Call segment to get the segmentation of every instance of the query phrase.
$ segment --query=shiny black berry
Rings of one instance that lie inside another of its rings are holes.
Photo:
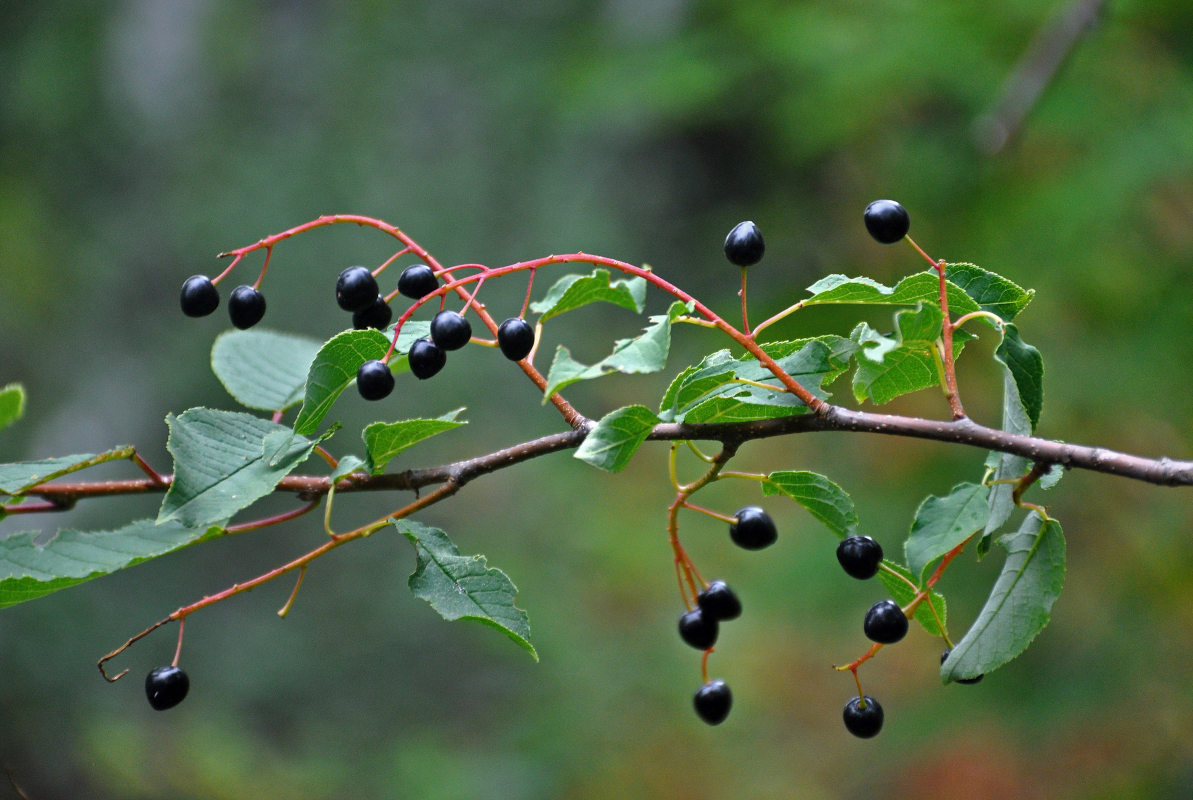
[[[843,710],[843,720],[848,731],[859,738],[871,738],[879,733],[883,725],[884,713],[880,704],[868,695],[862,697],[855,697],[846,704]]]
[[[439,283],[432,270],[429,266],[421,264],[408,266],[401,274],[398,283],[398,291],[402,295],[415,300],[420,299],[433,292],[439,287]]]
[[[909,625],[908,619],[898,604],[892,600],[883,600],[874,604],[866,613],[863,626],[865,634],[870,640],[884,644],[892,644],[902,640],[908,631]]]
[[[864,580],[872,577],[877,573],[883,557],[882,546],[869,536],[854,535],[843,539],[839,544],[836,551],[837,559],[847,574],[855,578]]]
[[[507,319],[498,327],[497,340],[502,353],[509,359],[513,361],[518,361],[527,357],[533,348],[535,336],[533,327],[523,318],[516,317]]]
[[[198,317],[209,315],[219,306],[219,292],[209,278],[203,275],[194,275],[187,279],[182,285],[180,302],[182,310],[187,316]]]
[[[763,256],[765,248],[763,238],[757,226],[751,221],[743,221],[734,227],[727,236],[724,245],[724,252],[729,261],[738,266],[745,267],[753,265],[760,261]]]
[[[762,549],[774,543],[777,539],[777,531],[774,523],[770,516],[761,508],[756,506],[748,506],[741,509],[736,513],[734,522],[730,524],[729,533],[733,542],[744,549],[753,550]]]
[[[741,615],[742,607],[739,599],[729,586],[723,581],[715,580],[697,595],[697,603],[701,611],[706,615],[717,621],[725,621],[735,619]]]
[[[373,303],[379,292],[377,283],[369,268],[362,266],[353,266],[343,270],[338,277],[336,285],[336,299],[339,306],[346,311],[355,312],[365,309]]]
[[[365,361],[358,369],[357,376],[357,387],[359,392],[364,399],[372,401],[381,399],[389,395],[393,390],[395,383],[394,377],[388,366],[380,360]]]
[[[977,676],[968,678],[958,678],[952,679],[955,683],[972,685],[981,681],[984,676],[983,674],[978,674]],[[951,649],[947,649],[942,652],[940,660],[941,666],[946,661],[951,652]]]
[[[412,344],[408,355],[409,365],[412,373],[419,379],[429,379],[439,372],[444,366],[446,362],[446,353],[430,339],[425,337],[417,340]]]
[[[687,644],[699,650],[706,650],[714,645],[719,632],[719,626],[716,620],[703,612],[699,607],[686,612],[680,617],[678,626],[681,637]]]
[[[430,334],[434,343],[444,350],[450,351],[459,349],[466,345],[471,338],[472,332],[471,325],[467,319],[455,311],[445,310],[437,313],[433,318],[430,325]]]
[[[699,717],[709,725],[718,725],[726,719],[732,706],[732,695],[725,681],[717,679],[704,684],[694,697],[694,707]]]
[[[910,222],[908,213],[902,205],[892,200],[883,199],[874,201],[868,205],[864,213],[864,221],[866,229],[874,239],[883,244],[893,244],[904,238],[909,230]]]
[[[386,328],[392,319],[393,313],[392,309],[379,294],[372,303],[364,308],[354,312],[352,317],[354,329],[360,330],[369,328],[373,328],[381,330]]]
[[[187,694],[189,687],[189,679],[185,672],[177,666],[160,666],[153,669],[147,676],[145,687],[148,700],[152,708],[159,711],[173,707],[183,700]]]
[[[259,291],[248,285],[242,285],[235,288],[231,294],[228,304],[228,310],[232,324],[239,329],[246,329],[250,328],[260,321],[266,312],[266,302],[264,297]]]

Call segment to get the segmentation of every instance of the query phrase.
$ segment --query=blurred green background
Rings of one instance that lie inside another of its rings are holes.
[[[207,367],[208,349],[227,318],[184,319],[176,295],[185,276],[219,269],[215,254],[326,213],[368,213],[403,227],[444,261],[498,264],[577,249],[648,264],[729,315],[737,279],[719,251],[724,235],[739,219],[755,219],[767,237],[768,257],[750,274],[755,319],[786,306],[823,273],[846,272],[890,281],[922,267],[908,247],[880,248],[863,231],[860,212],[872,198],[896,197],[911,211],[913,236],[936,257],[976,262],[1039,291],[1019,329],[1046,357],[1043,436],[1189,458],[1193,439],[1188,290],[1193,264],[1193,3],[1110,1],[1002,151],[983,152],[972,134],[1034,39],[1070,2],[680,0],[195,3],[168,1],[4,3],[0,13],[0,381],[24,381],[31,399],[26,420],[0,434],[0,459],[33,459],[131,444],[166,470],[164,415],[196,405],[234,407]],[[834,538],[792,504],[766,500],[782,530],[781,544],[761,554],[732,549],[720,522],[684,516],[682,536],[699,567],[737,586],[747,614],[725,629],[709,668],[733,686],[736,707],[725,725],[708,729],[691,712],[700,658],[674,635],[679,606],[665,532],[665,447],[651,447],[625,473],[609,476],[562,454],[484,478],[421,517],[510,574],[530,615],[541,664],[481,625],[446,624],[404,587],[414,559],[407,542],[384,534],[336,552],[313,568],[288,619],[274,616],[292,587],[275,584],[191,617],[182,658],[193,683],[187,702],[162,715],[146,706],[140,676],[172,656],[175,636],[160,631],[114,662],[132,676],[110,687],[96,673],[95,658],[170,610],[309,550],[324,535],[317,519],[223,540],[0,613],[0,762],[30,798],[718,798],[725,797],[1188,798],[1193,775],[1193,632],[1189,493],[1076,472],[1044,496],[1068,535],[1070,570],[1051,624],[1027,653],[976,686],[938,685],[939,644],[918,630],[861,671],[888,718],[878,739],[854,740],[840,723],[853,683],[830,668],[864,651],[859,619],[881,589],[846,578],[833,559]],[[746,445],[741,469],[822,469],[856,496],[863,528],[896,554],[919,499],[981,476],[982,453],[938,444],[833,434]],[[493,350],[466,348],[434,382],[403,382],[385,410],[346,398],[335,410],[346,426],[331,449],[359,453],[358,425],[468,407],[469,425],[401,458],[392,469],[465,457],[559,428],[558,418]],[[376,232],[339,225],[278,246],[266,285],[268,327],[326,337],[346,324],[330,295],[340,268],[384,260],[390,244]],[[568,393],[592,417],[628,402],[654,403],[671,375],[721,343],[700,329],[680,329],[666,375],[598,381]],[[579,359],[597,357],[641,320],[618,310],[588,309],[552,324],[544,354],[565,341]],[[66,515],[6,519],[0,535],[32,526],[103,527],[154,512],[155,498],[86,503]],[[955,637],[972,621],[1000,565],[959,563],[943,581]],[[997,422],[999,380],[985,339],[963,358],[962,391],[976,419]],[[851,329],[857,313],[814,309],[774,327],[775,337]],[[372,496],[338,503],[342,529],[405,501]],[[760,499],[754,488],[731,484],[701,497],[726,512]],[[498,318],[518,305],[524,286],[492,284],[484,298]],[[892,410],[943,415],[938,398],[910,399]]]

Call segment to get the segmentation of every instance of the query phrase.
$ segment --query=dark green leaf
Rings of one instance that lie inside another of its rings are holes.
[[[369,471],[375,474],[382,472],[390,461],[401,452],[433,436],[466,424],[464,421],[456,421],[456,417],[465,409],[459,408],[436,419],[417,419],[388,423],[377,422],[367,426],[362,434],[367,454]]]
[[[589,276],[575,275],[563,276],[552,286],[543,300],[530,304],[530,310],[541,315],[540,322],[544,322],[550,318],[594,302],[607,302],[641,314],[643,310],[646,292],[646,280],[640,277],[611,281],[608,269],[598,268]]]
[[[322,345],[315,339],[254,328],[249,330],[228,330],[217,336],[211,351],[212,370],[230,394],[244,407],[262,411],[277,411],[286,409],[302,401],[309,367]]]
[[[1065,542],[1059,523],[1051,519],[1045,522],[1033,510],[1016,533],[1001,536],[998,543],[1007,549],[1007,559],[986,603],[972,627],[955,647],[941,668],[941,677],[944,682],[988,673],[1019,655],[1046,625],[1050,618],[1051,609],[1062,588],[1065,571]]]
[[[1031,300],[1035,290],[1026,290],[1006,278],[972,264],[965,263],[946,264],[946,278],[961,288],[985,311],[991,312],[1007,322],[1013,319]]]
[[[992,451],[987,458],[986,465],[994,470],[989,479],[990,487],[988,502],[990,514],[977,549],[979,558],[985,556],[989,549],[995,532],[1010,518],[1016,508],[1013,499],[1014,484],[1005,481],[1017,480],[1027,473],[1031,463],[1024,456]],[[1031,425],[1022,404],[1014,378],[1009,369],[1003,364],[1003,397],[1002,430],[1019,435],[1031,435]]]
[[[393,521],[394,527],[415,545],[417,557],[416,567],[409,580],[410,589],[415,596],[428,602],[447,621],[464,619],[477,621],[501,631],[538,660],[538,655],[530,641],[530,629],[526,613],[515,606],[516,587],[501,570],[487,566],[485,557],[480,555],[463,556],[444,531],[407,519]]]
[[[987,501],[988,488],[982,484],[964,483],[957,486],[946,496],[928,496],[918,508],[905,547],[909,567],[918,584],[922,584],[924,571],[928,565],[955,548],[984,527],[989,516]]]
[[[322,346],[311,364],[305,385],[305,398],[294,425],[295,432],[308,436],[316,430],[337,398],[355,379],[357,371],[365,361],[381,359],[388,350],[390,340],[383,332],[372,329],[345,331],[336,335]],[[391,372],[394,366],[391,362]]]
[[[623,470],[659,420],[657,416],[645,406],[631,405],[616,410],[604,416],[589,433],[575,453],[575,457],[603,470],[617,472]]]
[[[894,287],[889,287],[866,277],[850,278],[841,274],[827,275],[807,289],[813,296],[802,301],[803,306],[826,304],[858,304],[913,305],[922,302],[939,305],[939,277],[935,271],[926,271],[906,277]],[[947,281],[946,288],[951,314],[957,315],[979,310],[978,304],[959,287]]]
[[[917,582],[906,567],[884,559],[883,564],[885,568],[879,570],[877,577],[894,601],[902,607],[909,603],[919,591],[911,586]],[[926,598],[917,608],[912,617],[932,636],[942,636],[944,632],[941,625],[947,626],[947,605],[943,596],[932,589]],[[889,570],[896,571],[901,578],[891,574]]]
[[[1042,357],[1036,348],[1023,342],[1014,324],[1007,324],[1004,328],[1003,340],[995,352],[995,358],[1007,367],[1015,382],[1021,404],[1030,422],[1032,432],[1038,423],[1043,401],[1043,380],[1044,370]]]
[[[18,383],[12,383],[0,388],[0,429],[7,427],[21,418],[24,414],[25,402],[25,393],[22,385]]]
[[[116,460],[131,458],[135,449],[128,446],[121,446],[100,454],[83,454],[10,464],[0,464],[0,492],[12,495],[18,495],[36,485],[98,464]]]
[[[821,474],[809,471],[777,471],[768,475],[762,485],[763,495],[782,494],[796,501],[840,538],[844,538],[852,534],[858,526],[858,519],[852,498],[837,484]]]

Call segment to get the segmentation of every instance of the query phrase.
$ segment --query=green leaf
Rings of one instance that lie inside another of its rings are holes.
[[[857,365],[853,381],[853,391],[859,402],[868,399],[877,404],[885,403],[899,396],[941,384],[942,379],[936,342],[941,336],[943,317],[938,306],[922,302],[916,309],[900,311],[895,314],[895,340],[880,335],[863,322],[854,330],[853,337],[860,349],[856,357]],[[957,330],[954,340],[954,359],[958,356],[968,334]]]
[[[670,330],[672,321],[689,310],[686,304],[676,301],[671,306],[666,314],[651,316],[649,326],[637,337],[617,341],[611,354],[593,365],[587,366],[572,359],[567,347],[559,346],[547,377],[547,385],[543,397],[544,404],[549,397],[565,387],[579,381],[594,379],[615,372],[637,374],[654,372],[664,368],[670,345]]]
[[[1015,509],[1013,498],[1014,485],[1003,481],[1017,480],[1028,472],[1030,463],[1028,459],[1019,455],[991,451],[985,463],[994,470],[989,479],[990,487],[987,503],[990,513],[977,549],[979,558],[984,557],[990,547],[994,533],[1011,517]],[[1002,430],[1015,434],[1030,435],[1032,430],[1031,423],[1023,407],[1013,375],[1004,363],[1003,368],[1003,397]]]
[[[999,542],[1007,551],[1007,559],[986,603],[973,625],[941,666],[940,675],[944,682],[988,673],[1019,655],[1048,623],[1052,607],[1062,588],[1065,571],[1065,542],[1059,522],[1050,519],[1046,522],[1033,511],[1026,518],[1017,532],[1000,537]]]
[[[949,281],[964,290],[979,306],[981,310],[988,311],[1009,322],[1030,302],[1034,295],[1034,290],[1025,290],[1010,280],[973,264],[965,263],[946,264],[946,276]]]
[[[840,538],[844,538],[852,534],[858,526],[858,520],[854,504],[850,496],[837,484],[822,474],[809,471],[779,471],[770,473],[762,484],[763,495],[783,494],[798,503]]]
[[[212,538],[223,534],[221,527],[191,528],[174,521],[159,525],[151,518],[133,522],[117,530],[81,532],[69,529],[59,530],[46,541],[41,531],[19,532],[0,540],[0,608],[30,600],[136,564],[186,546],[200,539]]]
[[[10,383],[0,389],[0,429],[7,427],[21,418],[24,414],[25,402],[25,394],[23,386],[18,383]]]
[[[918,592],[906,581],[917,582],[908,569],[901,565],[884,559],[883,564],[886,569],[880,569],[877,575],[880,582],[889,593],[892,599],[902,607],[910,603]],[[912,617],[932,636],[944,636],[943,624],[947,629],[947,605],[944,597],[934,590],[930,590],[926,599],[917,608]],[[891,574],[888,569],[897,572],[903,579]],[[932,616],[934,608],[937,616]]]
[[[588,434],[576,452],[575,457],[603,470],[617,472],[623,470],[659,420],[651,410],[641,405],[631,405],[616,410],[604,416]]]
[[[366,467],[366,461],[355,455],[345,455],[338,460],[337,465],[329,477],[332,482],[334,483],[358,470]]]
[[[918,508],[905,547],[908,565],[918,584],[922,584],[924,571],[928,565],[958,546],[984,527],[990,514],[987,502],[988,487],[980,484],[964,483],[957,486],[946,496],[928,496]]]
[[[459,408],[436,419],[417,419],[388,423],[379,422],[368,425],[362,433],[367,455],[369,472],[376,474],[382,472],[390,461],[400,453],[424,440],[443,432],[456,428],[467,423],[455,419],[465,409]]]
[[[544,322],[553,317],[594,302],[607,302],[641,314],[643,310],[647,288],[645,279],[640,277],[610,281],[610,273],[607,269],[599,268],[588,276],[574,275],[563,276],[552,286],[543,300],[530,304],[531,311],[542,315],[539,321]]]
[[[1022,406],[1030,422],[1032,432],[1038,423],[1043,401],[1043,378],[1044,370],[1042,356],[1036,348],[1023,342],[1015,325],[1007,323],[1004,327],[1003,341],[995,351],[995,359],[1005,365],[1014,379]]]
[[[415,547],[417,556],[416,567],[409,580],[409,587],[415,596],[428,602],[445,620],[454,621],[460,619],[473,620],[498,629],[524,649],[537,661],[539,656],[530,641],[530,629],[526,613],[515,606],[516,587],[501,570],[487,566],[485,557],[481,555],[463,556],[444,531],[403,518],[392,523]]]
[[[188,527],[199,527],[224,522],[237,512],[272,492],[279,481],[310,456],[317,443],[297,435],[284,426],[244,413],[193,407],[179,416],[169,415],[166,420],[170,430],[167,447],[174,459],[174,479],[163,501],[158,517],[159,523],[175,520]]]
[[[36,485],[98,464],[116,460],[131,458],[135,449],[129,446],[121,446],[99,454],[82,454],[32,461],[7,464],[0,464],[0,492],[12,495],[18,495]]]
[[[934,271],[926,271],[906,277],[894,287],[889,287],[866,277],[850,278],[841,274],[828,275],[807,288],[813,296],[802,301],[801,306],[828,304],[857,304],[914,305],[920,302],[939,304],[939,275]],[[979,310],[978,304],[962,289],[951,282],[946,282],[946,290],[951,314],[957,315]]]
[[[217,336],[211,351],[211,366],[217,377],[232,396],[243,406],[260,411],[278,411],[286,409],[302,401],[309,367],[322,345],[315,339],[254,328],[249,330],[228,330]]]
[[[316,430],[337,398],[355,379],[357,371],[365,361],[381,359],[388,350],[390,341],[383,332],[373,329],[344,331],[336,335],[321,347],[310,366],[306,381],[304,402],[295,422],[294,429],[297,434],[308,435]],[[391,362],[391,371],[395,368]]]

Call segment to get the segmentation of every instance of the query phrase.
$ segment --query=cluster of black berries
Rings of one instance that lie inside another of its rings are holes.
[[[217,289],[210,279],[203,275],[193,275],[184,282],[181,291],[181,308],[187,316],[197,317],[209,315],[218,307],[220,298]],[[241,330],[250,328],[259,322],[265,314],[266,302],[260,291],[250,285],[240,285],[233,290],[228,303],[229,315],[234,326]]]
[[[680,635],[684,642],[697,649],[706,651],[713,647],[719,634],[720,623],[738,618],[742,612],[742,605],[733,590],[723,580],[714,580],[698,593],[696,606],[681,615],[678,625]],[[735,514],[729,529],[731,541],[747,550],[759,550],[777,541],[777,530],[771,517],[759,506],[746,506]],[[727,718],[732,702],[731,692],[725,681],[719,679],[706,682],[694,696],[694,706],[699,718],[711,725],[718,725]]]

